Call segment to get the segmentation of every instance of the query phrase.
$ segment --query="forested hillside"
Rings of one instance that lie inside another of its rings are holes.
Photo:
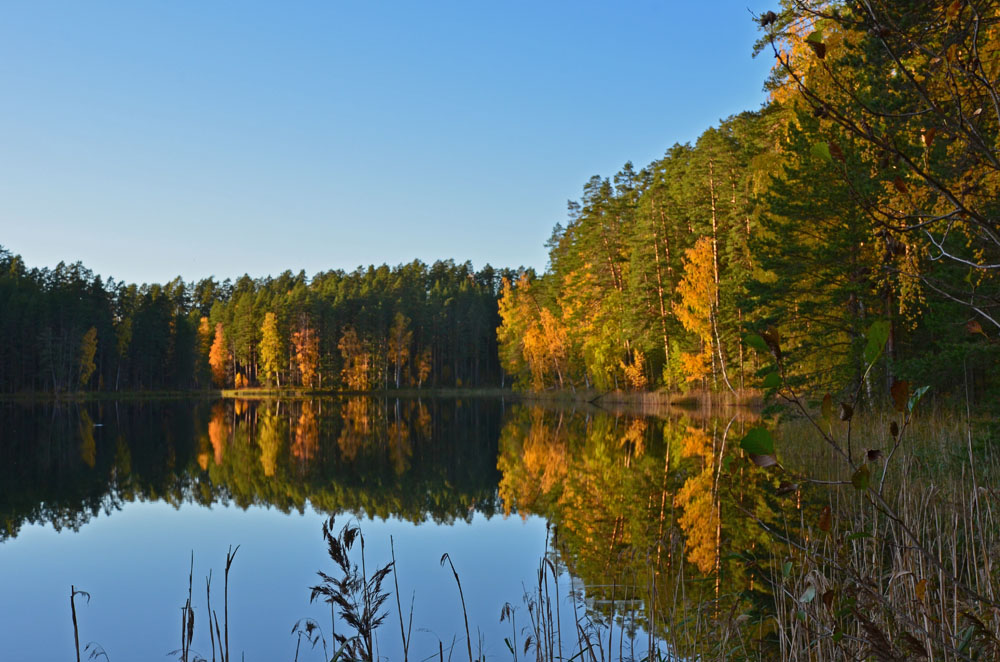
[[[499,335],[502,365],[524,388],[673,389],[702,388],[723,391],[762,386],[757,370],[764,362],[745,340],[751,332],[782,353],[786,381],[834,390],[859,388],[864,369],[865,332],[880,319],[890,326],[887,352],[868,375],[866,392],[873,398],[901,377],[978,394],[995,382],[1000,224],[1000,153],[998,147],[1000,44],[997,3],[787,3],[782,12],[761,15],[760,57],[775,57],[768,106],[726,119],[703,133],[694,144],[675,145],[660,159],[638,170],[630,162],[610,178],[596,176],[584,185],[582,199],[570,203],[567,225],[557,225],[550,241],[550,266],[540,278],[525,275],[504,284]]]
[[[364,390],[394,386],[514,384],[526,389],[699,389],[734,392],[763,386],[760,353],[782,353],[785,384],[858,390],[875,397],[900,378],[981,395],[992,386],[997,350],[1000,255],[1000,40],[997,3],[791,3],[760,16],[759,56],[775,58],[768,105],[720,121],[691,144],[674,144],[662,158],[637,170],[630,162],[611,177],[593,176],[552,234],[546,273],[498,271],[444,262],[321,273],[311,279],[288,272],[276,278],[144,286],[102,281],[79,265],[31,271],[9,252],[0,253],[0,387],[4,392],[147,389],[271,385]],[[887,352],[870,371],[863,358],[866,331],[876,322],[889,324]]]
[[[179,278],[163,285],[137,285],[102,279],[79,264],[48,269],[28,269],[19,257],[0,248],[0,392],[161,390],[264,385],[332,389],[367,390],[396,387],[501,385],[496,346],[497,297],[503,273],[488,266],[476,273],[469,264],[438,262],[320,273],[311,278],[286,272],[276,278],[186,283]]]

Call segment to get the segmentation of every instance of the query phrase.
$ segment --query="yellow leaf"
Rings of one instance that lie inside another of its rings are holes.
[[[955,0],[951,4],[946,11],[947,20],[950,22],[956,20],[959,16],[961,12],[962,6],[961,0]]]

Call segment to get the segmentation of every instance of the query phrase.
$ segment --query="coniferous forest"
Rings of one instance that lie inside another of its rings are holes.
[[[46,269],[27,269],[20,258],[0,250],[0,325],[5,341],[0,349],[0,382],[3,392],[177,390],[256,385],[365,391],[393,387],[477,386],[501,383],[496,355],[497,297],[502,279],[512,275],[487,266],[476,273],[469,264],[438,262],[321,273],[310,278],[286,272],[277,277],[254,280],[245,276],[234,282],[207,279],[188,284],[179,278],[165,284],[141,285],[102,280],[80,264]]]
[[[286,272],[274,278],[142,285],[103,280],[79,264],[32,270],[9,251],[0,252],[0,391],[17,392],[172,390],[259,386],[361,391],[398,387],[510,386],[537,391],[553,389],[742,391],[764,386],[761,370],[777,346],[784,355],[788,381],[831,390],[857,388],[864,374],[866,333],[875,322],[888,324],[887,351],[865,380],[869,398],[901,379],[934,384],[938,393],[961,389],[976,397],[993,386],[991,366],[997,358],[1000,183],[997,3],[884,3],[866,10],[851,3],[794,3],[760,16],[759,57],[774,58],[767,106],[722,120],[690,144],[675,144],[661,158],[639,169],[628,162],[615,175],[591,177],[549,240],[549,264],[544,273],[441,262],[306,274]]]

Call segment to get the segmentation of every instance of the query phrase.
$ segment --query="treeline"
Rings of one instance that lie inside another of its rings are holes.
[[[328,271],[311,277],[286,272],[275,278],[188,282],[178,278],[166,284],[138,285],[102,279],[78,263],[49,269],[27,268],[21,258],[0,248],[0,393],[39,392],[209,389],[215,387],[273,386],[364,391],[388,388],[499,385],[504,381],[497,357],[497,300],[502,279],[516,272],[444,261],[428,266],[418,261],[395,267],[371,267],[350,272]]]
[[[804,384],[835,391],[861,388],[873,399],[901,378],[979,394],[996,384],[992,369],[997,353],[1000,253],[1000,162],[996,79],[1000,69],[998,2],[938,4],[822,2],[786,4],[783,12],[761,15],[761,48],[776,57],[767,106],[723,120],[691,144],[675,145],[660,159],[639,170],[629,163],[611,178],[595,176],[584,186],[582,199],[570,203],[567,226],[557,225],[549,242],[549,267],[540,278],[527,274],[504,284],[499,334],[502,366],[525,388],[686,389],[734,390],[766,385],[756,371],[766,363],[745,341],[751,333],[766,339],[753,344],[779,356],[784,385]],[[889,324],[886,353],[869,369],[864,354],[867,332],[877,320]]]

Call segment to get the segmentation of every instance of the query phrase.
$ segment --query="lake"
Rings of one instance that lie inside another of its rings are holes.
[[[228,636],[232,659],[294,659],[323,659],[322,643],[313,648],[291,630],[302,619],[313,619],[331,648],[331,608],[309,598],[319,570],[337,576],[320,529],[332,514],[335,531],[353,521],[362,528],[367,575],[396,558],[396,574],[385,577],[387,619],[374,638],[380,658],[403,659],[398,611],[413,612],[408,658],[467,658],[463,598],[475,657],[511,659],[529,636],[568,657],[583,644],[606,648],[609,658],[641,657],[655,644],[648,635],[693,636],[678,615],[692,606],[711,604],[733,587],[753,588],[752,573],[729,552],[767,543],[766,535],[739,511],[751,506],[763,521],[776,515],[772,501],[749,481],[719,480],[722,465],[730,477],[760,471],[749,463],[727,466],[753,416],[745,411],[718,416],[649,417],[586,406],[541,407],[494,399],[408,399],[349,397],[298,401],[184,400],[0,405],[0,630],[7,659],[70,659],[75,655],[70,586],[88,593],[75,598],[81,649],[92,641],[112,660],[154,659],[181,648],[181,621],[191,578],[194,628],[190,657],[214,658],[206,604],[206,578],[211,572],[211,602],[221,625],[226,622],[223,606],[227,550],[236,550],[228,580]],[[448,554],[461,581],[460,589],[443,554]],[[540,589],[539,567],[547,569]]]

